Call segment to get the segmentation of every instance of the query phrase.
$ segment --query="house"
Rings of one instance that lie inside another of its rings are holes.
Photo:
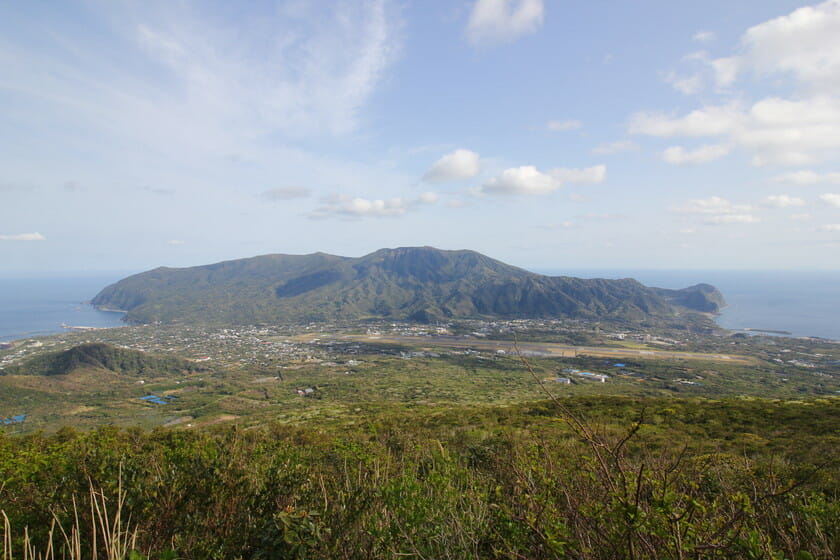
[[[591,372],[579,372],[577,375],[590,379],[598,382],[605,383],[609,376],[603,374],[599,374]]]

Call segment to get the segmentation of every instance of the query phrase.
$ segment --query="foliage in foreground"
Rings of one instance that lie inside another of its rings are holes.
[[[458,409],[372,415],[362,428],[321,430],[274,425],[255,430],[236,428],[204,432],[101,429],[82,434],[66,429],[52,436],[0,437],[0,507],[8,518],[5,559],[23,557],[24,537],[35,550],[48,550],[51,532],[54,549],[75,558],[92,558],[94,540],[82,532],[75,557],[64,539],[55,537],[54,522],[64,527],[96,527],[96,508],[77,507],[94,488],[110,511],[120,510],[124,534],[132,534],[138,557],[225,558],[547,558],[617,559],[630,558],[834,558],[840,556],[838,464],[828,462],[839,442],[836,399],[801,403],[635,400],[617,399],[572,399],[517,408]]]

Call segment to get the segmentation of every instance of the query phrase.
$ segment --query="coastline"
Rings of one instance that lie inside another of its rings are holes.
[[[704,282],[715,285],[725,297],[725,304],[715,313],[709,314],[717,325],[727,331],[755,336],[770,336],[806,338],[840,341],[840,323],[836,319],[840,314],[840,273],[810,272],[684,270],[670,271],[642,270],[598,271],[566,270],[565,274],[580,277],[634,277],[646,285],[673,289]],[[57,277],[46,279],[18,279],[0,278],[0,343],[62,332],[61,324],[101,327],[123,326],[130,323],[124,320],[127,310],[92,305],[90,295],[116,280],[112,277],[66,278]]]

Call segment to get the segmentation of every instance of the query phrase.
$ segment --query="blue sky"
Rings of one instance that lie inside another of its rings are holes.
[[[188,266],[260,254],[325,252],[356,257],[386,246],[430,245],[447,249],[474,249],[521,267],[556,270],[590,268],[840,268],[840,0],[809,4],[782,0],[685,2],[657,1],[568,2],[544,0],[201,2],[0,2],[0,275],[71,270],[141,270],[158,266]]]

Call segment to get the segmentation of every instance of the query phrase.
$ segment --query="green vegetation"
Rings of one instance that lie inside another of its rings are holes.
[[[133,323],[188,321],[216,324],[245,324],[306,321],[347,321],[371,317],[428,322],[467,317],[497,317],[520,318],[553,317],[599,318],[628,321],[664,321],[677,324],[693,323],[711,325],[694,312],[713,313],[724,303],[719,291],[705,284],[681,290],[650,289],[631,279],[613,280],[542,276],[505,264],[472,251],[444,251],[427,248],[384,249],[360,258],[346,258],[318,253],[310,255],[270,255],[183,269],[160,268],[130,277],[108,287],[94,297],[94,305],[127,310],[126,320]]]
[[[29,558],[92,558],[113,545],[109,558],[449,558],[704,559],[708,558],[827,559],[840,555],[840,466],[835,458],[840,436],[840,346],[827,341],[695,334],[684,331],[611,331],[584,321],[482,321],[433,326],[405,323],[228,327],[165,325],[129,327],[32,339],[0,352],[0,419],[26,415],[25,421],[4,425],[0,434],[0,509],[6,517],[4,559]],[[545,355],[545,339],[637,352],[621,360],[597,355]],[[502,339],[521,336],[520,348],[530,354],[527,368]],[[603,383],[583,372],[606,376]]]
[[[288,423],[354,424],[362,411],[389,411],[396,408],[430,410],[455,404],[486,405],[514,405],[544,398],[543,391],[504,343],[505,355],[496,350],[495,342],[479,338],[461,339],[458,347],[435,345],[435,336],[402,336],[399,344],[384,344],[385,334],[362,343],[357,335],[295,335],[309,327],[247,328],[219,328],[144,326],[72,334],[46,338],[0,353],[0,363],[13,354],[21,356],[0,369],[0,420],[26,414],[26,421],[5,427],[9,433],[54,432],[63,426],[89,428],[104,424],[150,428],[176,425],[197,427],[222,422],[235,422],[243,426],[257,426],[276,421]],[[813,398],[840,394],[840,344],[789,339],[713,337],[692,340],[692,348],[716,355],[744,356],[748,359],[679,359],[681,346],[661,346],[613,340],[609,348],[631,347],[635,351],[669,350],[666,354],[639,354],[635,357],[612,358],[581,355],[574,357],[529,357],[537,373],[559,397],[595,395],[716,398],[750,397],[769,398]],[[71,361],[98,364],[118,362],[122,367],[55,368],[56,362]],[[165,405],[140,399],[150,394],[168,398]],[[566,369],[605,375],[605,383]],[[427,327],[398,324],[393,330],[422,329]],[[539,343],[522,341],[522,349],[541,348]],[[597,344],[598,340],[587,334],[586,343]],[[141,346],[150,352],[127,350]],[[189,357],[199,361],[187,361],[174,356]],[[554,381],[568,378],[569,384]]]
[[[0,499],[9,520],[11,547],[19,556],[25,527],[33,546],[44,551],[53,518],[65,526],[90,527],[92,511],[83,507],[74,512],[73,502],[84,503],[91,486],[116,505],[122,485],[122,514],[140,557],[221,558],[608,558],[835,558],[840,551],[838,528],[840,478],[834,457],[840,441],[837,421],[840,404],[836,399],[799,403],[758,400],[709,402],[690,400],[585,398],[564,400],[562,409],[549,401],[514,407],[460,407],[370,414],[353,427],[293,427],[271,424],[247,431],[236,427],[198,431],[98,429],[84,434],[67,428],[52,436],[0,437]],[[81,549],[89,550],[91,540],[83,535]]]
[[[41,375],[46,376],[69,375],[79,370],[103,370],[114,373],[131,376],[151,376],[158,377],[198,372],[206,370],[194,363],[170,356],[157,356],[138,351],[120,348],[105,343],[86,343],[66,350],[37,356],[21,364],[11,366],[0,370],[0,375]]]

